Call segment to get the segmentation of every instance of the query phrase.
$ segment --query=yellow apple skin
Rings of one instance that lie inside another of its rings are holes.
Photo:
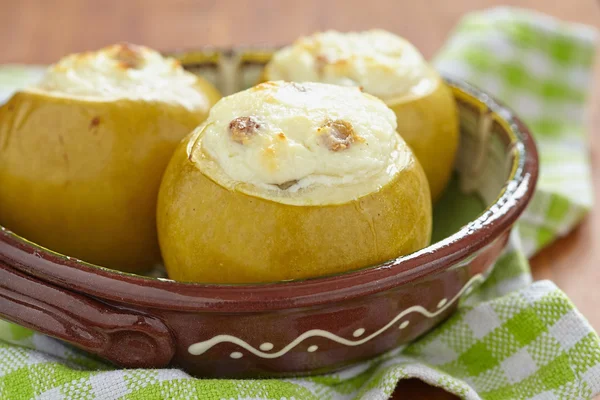
[[[412,149],[423,168],[428,180],[433,201],[437,201],[446,187],[450,179],[459,143],[458,111],[451,89],[438,77],[436,86],[434,90],[424,95],[395,100],[387,100],[386,104],[396,113],[398,126],[397,131]]]
[[[0,110],[0,224],[31,241],[63,254],[105,267],[134,272],[148,268],[161,260],[156,231],[156,200],[162,174],[178,142],[206,118],[208,110],[190,111],[178,105],[123,99],[108,101],[55,96],[33,91],[23,91],[15,94]],[[210,84],[199,80],[198,87],[205,95],[211,107],[221,96]]]
[[[420,165],[412,155],[409,165],[380,190],[344,204],[319,206],[290,205],[268,200],[225,188],[209,178],[191,161],[189,155],[196,135],[192,135],[180,144],[167,168],[160,188],[157,212],[157,223],[162,254],[169,277],[181,281],[211,283],[244,283],[271,282],[315,277],[344,272],[374,265],[420,249],[429,244],[431,232],[431,201],[427,181]]]

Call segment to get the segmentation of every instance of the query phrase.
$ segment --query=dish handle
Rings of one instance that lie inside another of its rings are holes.
[[[121,367],[132,367],[159,368],[167,366],[175,353],[175,344],[170,330],[160,319],[130,310],[124,310],[77,293],[39,280],[34,277],[16,271],[4,263],[0,261],[0,317],[15,323],[65,341],[69,342],[86,351],[97,355]]]

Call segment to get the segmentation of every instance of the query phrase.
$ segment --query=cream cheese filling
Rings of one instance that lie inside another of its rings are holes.
[[[193,74],[184,70],[177,60],[165,57],[153,50],[146,47],[127,44],[115,44],[93,52],[85,52],[66,56],[50,67],[40,82],[27,90],[42,92],[57,96],[73,97],[91,100],[112,100],[125,99],[161,102],[180,105],[190,110],[205,109],[209,106],[207,98],[196,86],[198,78]]]
[[[291,45],[276,52],[267,67],[267,78],[271,80],[284,80],[298,82],[321,82],[347,86],[360,86],[366,92],[376,96],[389,103],[393,99],[411,96],[420,96],[431,92],[438,85],[439,77],[413,45],[404,39],[383,30],[368,30],[370,31],[342,33],[335,31],[327,31],[300,38]]]
[[[395,114],[380,100],[355,88],[316,83],[297,84],[280,81],[268,82],[224,98],[212,108],[208,118],[195,132],[187,150],[189,159],[206,175],[221,186],[286,204],[305,205],[311,204],[318,205],[344,203],[376,191],[388,183],[413,160],[412,153],[397,133]]]

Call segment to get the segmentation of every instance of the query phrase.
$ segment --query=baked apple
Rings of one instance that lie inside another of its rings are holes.
[[[263,80],[285,80],[299,82],[321,82],[349,86],[360,86],[367,92],[382,99],[396,114],[399,133],[410,146],[423,167],[429,182],[433,199],[438,199],[450,179],[459,140],[457,110],[452,93],[437,73],[423,58],[417,49],[406,40],[381,29],[362,32],[340,33],[333,30],[298,39],[295,43],[276,52],[264,71]]]
[[[179,145],[165,172],[159,193],[157,220],[160,245],[168,276],[174,280],[213,283],[273,282],[321,276],[367,267],[413,252],[428,245],[431,233],[431,202],[428,184],[420,164],[402,138],[397,134],[395,115],[382,101],[356,88],[318,83],[292,83],[280,81],[264,83],[222,99],[211,109],[208,119]]]
[[[179,63],[148,48],[119,43],[100,50],[67,56],[49,68],[41,82],[17,93],[0,109],[0,224],[28,239],[52,250],[102,266],[128,271],[139,271],[161,261],[156,230],[156,201],[162,174],[178,142],[205,119],[210,108],[220,97],[216,89],[203,80],[183,70]]]

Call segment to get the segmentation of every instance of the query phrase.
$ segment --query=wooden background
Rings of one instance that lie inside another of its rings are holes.
[[[193,48],[205,45],[227,46],[245,44],[284,44],[301,35],[324,29],[355,30],[377,27],[389,30],[410,39],[427,57],[433,56],[464,12],[505,4],[535,9],[571,21],[583,22],[600,28],[600,5],[594,0],[549,1],[545,0],[515,1],[473,0],[353,0],[349,1],[309,0],[284,1],[270,0],[241,1],[227,0],[200,1],[132,0],[0,0],[0,62],[49,63],[68,53],[97,48],[117,41],[128,41],[163,50],[178,48]],[[537,256],[532,262],[535,279],[551,279],[566,292],[596,329],[600,331],[600,283],[600,214],[596,209],[577,230]],[[594,181],[599,180],[600,122],[600,64],[595,71],[596,81],[594,85],[589,121],[592,158],[594,165]],[[395,398],[421,398],[444,399],[453,397],[419,383],[410,381],[399,384]],[[595,185],[596,198],[600,197],[600,184]]]

